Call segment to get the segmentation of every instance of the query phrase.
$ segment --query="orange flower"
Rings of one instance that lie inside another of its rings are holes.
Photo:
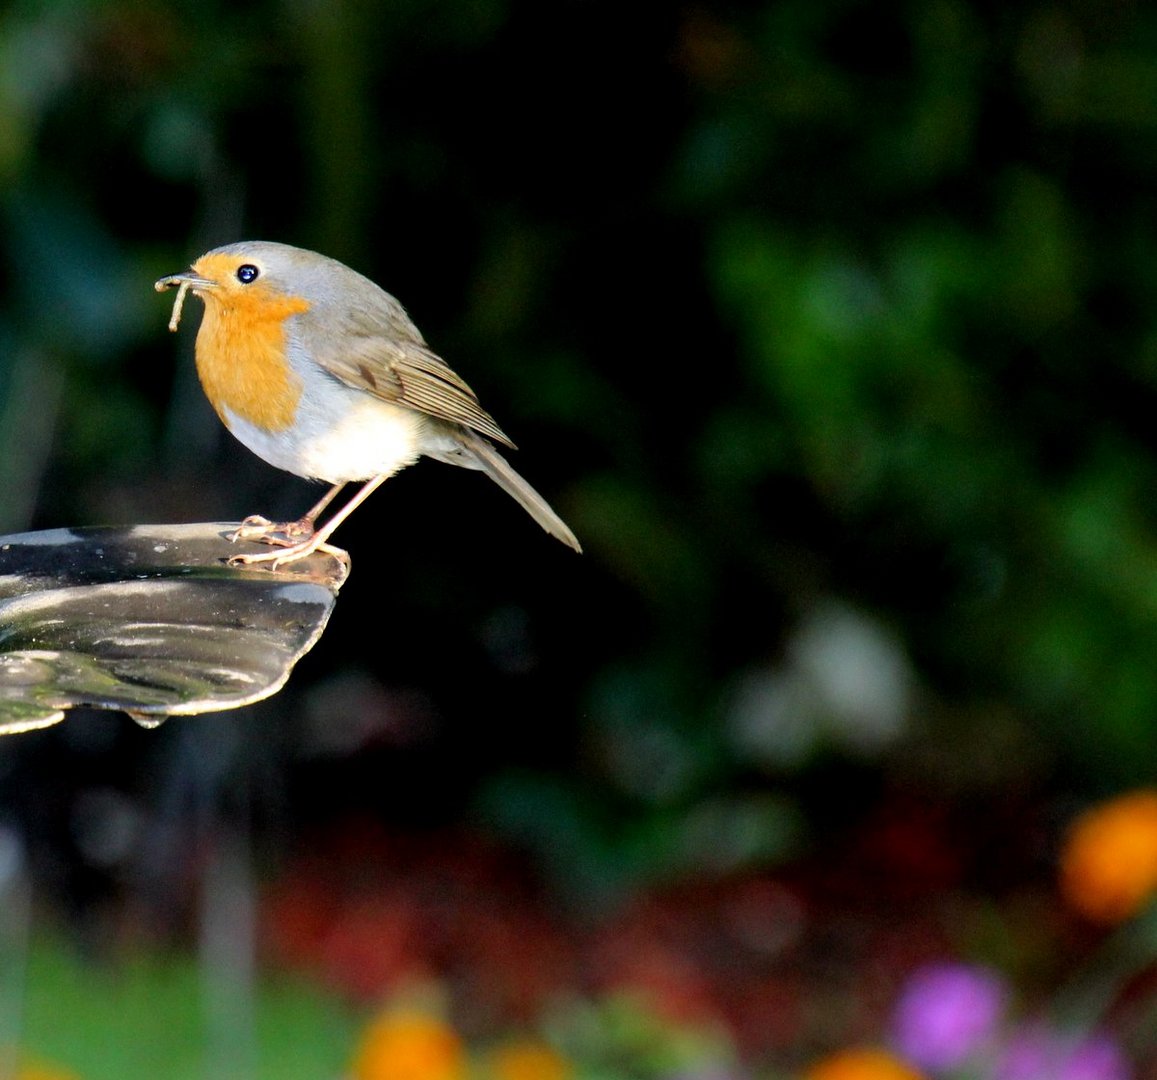
[[[534,1041],[526,1040],[511,1043],[497,1049],[490,1055],[488,1076],[496,1080],[571,1080],[573,1069],[569,1061],[547,1045]]]
[[[27,1056],[20,1050],[10,1045],[0,1045],[0,1072],[5,1077],[13,1076],[15,1080],[79,1080],[78,1073],[52,1062],[48,1062],[35,1057]]]
[[[466,1054],[461,1040],[452,1028],[436,1016],[413,1008],[387,1011],[371,1023],[363,1038],[351,1071],[352,1080],[464,1080],[467,1072]]]
[[[804,1074],[804,1080],[924,1080],[923,1075],[887,1051],[875,1048],[856,1048],[835,1053],[812,1065]]]
[[[1068,904],[1091,919],[1105,923],[1117,923],[1135,914],[1157,889],[1157,790],[1142,789],[1094,806],[1075,820],[1064,843],[1060,859],[1060,888]]]
[[[73,1072],[52,1065],[36,1064],[25,1064],[17,1074],[17,1080],[79,1080],[78,1076]]]

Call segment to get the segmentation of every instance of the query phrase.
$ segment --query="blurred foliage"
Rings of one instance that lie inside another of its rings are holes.
[[[244,713],[144,735],[90,720],[0,749],[4,812],[27,836],[36,870],[78,909],[111,895],[144,895],[166,925],[181,924],[182,856],[224,821],[250,831],[269,867],[287,859],[309,830],[367,818],[404,830],[467,824],[529,851],[559,902],[592,917],[649,888],[814,864],[872,896],[977,890],[1015,897],[1047,864],[1056,822],[1078,800],[1150,780],[1157,747],[1157,565],[1153,407],[1157,404],[1157,13],[1132,4],[775,0],[623,6],[597,0],[540,6],[521,0],[146,5],[130,1],[16,0],[0,10],[0,527],[299,515],[312,493],[233,446],[202,399],[190,367],[192,319],[174,340],[150,283],[215,244],[250,236],[296,242],[344,259],[400,296],[424,331],[523,448],[515,461],[576,529],[587,554],[571,559],[475,477],[426,463],[397,476],[341,530],[355,568],[328,633],[280,697]],[[77,839],[75,796],[94,784],[114,790],[110,822],[135,821],[133,840],[95,861]],[[1045,983],[1029,916],[1021,909],[947,937],[996,940]]]
[[[468,1040],[439,1003],[443,989],[436,984],[415,985],[392,996],[366,1021],[347,1006],[306,984],[284,978],[262,981],[254,997],[254,1038],[246,1054],[222,1061],[206,1060],[203,975],[189,959],[163,956],[146,947],[115,971],[103,971],[73,953],[53,935],[39,935],[28,956],[33,985],[39,988],[28,1000],[24,1031],[32,1062],[13,1080],[96,1080],[161,1075],[179,1080],[211,1074],[312,1079],[345,1076],[353,1080],[466,1080],[467,1076],[501,1080],[616,1080],[620,1078],[719,1077],[735,1053],[727,1037],[707,1024],[676,1024],[641,999],[623,995],[570,1001],[534,1022],[524,1035],[502,1042],[474,1035]],[[163,1013],[170,1022],[141,1031],[141,1015]]]

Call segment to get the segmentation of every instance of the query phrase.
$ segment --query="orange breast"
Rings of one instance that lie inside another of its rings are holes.
[[[282,431],[292,426],[302,390],[301,379],[287,364],[285,319],[309,309],[309,302],[299,297],[287,297],[257,285],[226,295],[211,291],[204,294],[205,310],[196,341],[196,366],[204,392],[223,421],[229,424],[225,409],[265,431]]]

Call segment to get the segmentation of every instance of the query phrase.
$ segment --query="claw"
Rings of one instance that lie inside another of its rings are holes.
[[[231,542],[248,541],[263,543],[279,547],[291,547],[313,535],[314,531],[313,522],[306,518],[291,522],[274,522],[260,515],[250,515],[243,520],[238,528],[225,537]]]
[[[279,525],[260,515],[250,515],[243,520],[237,529],[229,533],[226,538],[231,542],[235,543],[243,540],[262,541],[280,529]]]
[[[347,552],[323,541],[312,538],[293,544],[287,544],[274,551],[255,553],[246,553],[235,555],[227,560],[227,565],[234,568],[244,568],[263,563],[270,563],[270,570],[275,571],[282,566],[305,559],[315,552],[322,552],[335,558],[343,567],[343,577],[349,573],[351,563]]]
[[[350,570],[350,559],[345,551],[329,544],[327,540],[341,522],[385,480],[389,474],[381,474],[366,481],[356,495],[320,529],[316,528],[316,519],[345,485],[339,482],[303,517],[294,522],[274,523],[258,515],[249,516],[228,537],[231,541],[246,540],[263,543],[279,549],[271,552],[239,554],[227,560],[228,565],[234,567],[246,567],[269,562],[271,570],[305,558],[317,550],[336,559],[343,568],[342,581]]]

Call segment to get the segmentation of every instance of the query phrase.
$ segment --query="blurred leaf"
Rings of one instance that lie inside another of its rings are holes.
[[[87,210],[58,191],[41,187],[12,194],[4,204],[5,246],[11,280],[17,284],[28,323],[22,328],[44,346],[71,352],[88,359],[103,358],[132,340],[155,316],[156,305],[128,255]]]

